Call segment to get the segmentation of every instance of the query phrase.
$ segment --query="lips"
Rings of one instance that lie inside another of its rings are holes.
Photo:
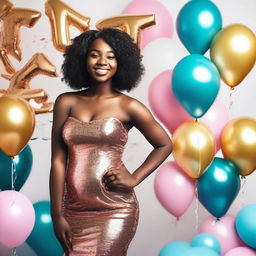
[[[103,69],[97,68],[96,67],[95,72],[97,75],[101,75],[102,76],[107,74],[108,70],[109,69]]]

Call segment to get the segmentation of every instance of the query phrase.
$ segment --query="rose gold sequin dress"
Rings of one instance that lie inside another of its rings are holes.
[[[128,136],[127,130],[123,125],[121,121],[113,117],[93,120],[89,122],[84,122],[72,117],[68,117],[63,128],[63,138],[68,148],[68,162],[66,174],[65,190],[63,204],[63,213],[71,228],[73,246],[73,250],[68,256],[80,255],[85,256],[125,256],[130,242],[134,235],[136,230],[138,219],[138,204],[133,190],[123,190],[119,188],[106,189],[103,184],[102,179],[105,173],[111,168],[125,168],[121,159]]]

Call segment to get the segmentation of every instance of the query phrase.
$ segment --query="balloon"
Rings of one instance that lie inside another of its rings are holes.
[[[71,44],[69,29],[70,24],[75,27],[82,32],[89,30],[89,26],[90,18],[82,15],[71,8],[67,5],[61,1],[52,0],[48,0],[45,4],[45,13],[48,17],[50,21],[52,34],[52,40],[55,48],[59,51],[64,52],[67,46]]]
[[[24,67],[8,78],[7,76],[4,77],[10,79],[10,83],[8,88],[0,94],[4,95],[6,94],[11,95],[15,95],[19,96],[28,101],[34,99],[36,103],[42,103],[41,107],[34,107],[35,113],[39,114],[47,112],[51,112],[53,109],[53,103],[47,101],[49,97],[47,92],[43,89],[34,89],[30,88],[30,82],[32,78],[38,75],[47,75],[53,77],[57,77],[56,68],[50,61],[43,53],[35,53],[31,58]]]
[[[224,216],[218,221],[217,222],[215,217],[209,217],[204,221],[202,223],[199,228],[199,233],[208,233],[214,235],[219,241],[221,245],[221,255],[224,255],[226,252],[235,247],[242,246],[244,245],[242,241],[240,239],[236,231],[235,226],[235,218],[232,216],[228,214]]]
[[[192,247],[185,251],[182,255],[183,256],[200,256],[198,255],[207,256],[205,255],[210,256],[219,256],[219,254],[215,252],[216,251],[210,249],[206,247],[200,246],[196,246],[198,247]]]
[[[31,137],[33,133],[35,125],[35,117],[33,109],[30,107],[29,103],[22,99],[16,96],[11,95],[8,95],[0,97],[0,111],[1,115],[0,124],[0,149],[6,154],[10,156],[15,156],[24,148]]]
[[[222,152],[225,158],[232,161],[236,164],[241,175],[244,176],[251,174],[255,170],[256,166],[256,120],[252,118],[247,117],[243,117],[232,120],[227,124],[223,130],[221,137],[221,146]]]
[[[155,25],[155,18],[154,14],[147,14],[145,15],[129,15],[115,16],[105,19],[102,20],[96,23],[96,28],[100,30],[113,27],[118,28],[130,35],[139,48],[140,48],[141,42],[141,30],[151,26]]]
[[[209,48],[212,40],[215,34],[221,29],[222,25],[222,20],[221,13],[213,2],[206,0],[199,0],[195,1],[190,1],[183,6],[178,15],[177,18],[176,28],[180,39],[184,45],[190,53],[195,53],[204,54]]]
[[[234,248],[227,252],[224,256],[256,256],[256,252],[250,248],[246,247],[238,247]]]
[[[34,26],[41,16],[41,13],[37,11],[29,9],[17,8],[12,8],[2,19],[1,39],[0,42],[0,58],[3,62],[6,70],[8,73],[12,73],[16,72],[7,56],[9,54],[21,62],[21,50],[19,47],[20,40],[19,31],[21,26],[25,26],[30,28]]]
[[[35,224],[33,230],[28,238],[26,242],[27,242],[36,253],[39,256],[51,255],[58,256],[62,256],[63,254],[63,250],[54,234],[52,221],[50,211],[50,202],[48,201],[41,201],[33,204],[36,216]],[[47,238],[47,245],[46,247],[46,243],[45,238]]]
[[[221,158],[215,157],[211,164],[205,171],[203,175],[199,178],[198,183],[198,197],[200,201],[204,206],[211,214],[217,218],[224,216],[228,210],[230,206],[236,197],[240,189],[240,178],[239,173],[236,166],[231,162],[227,160]]]
[[[183,215],[192,202],[195,192],[194,181],[186,175],[183,172],[177,165],[173,160],[172,162],[168,162],[162,165],[159,169],[155,177],[154,189],[157,197],[162,206],[169,212],[173,215],[177,217]]]
[[[142,49],[149,43],[154,40],[162,37],[171,38],[172,38],[174,31],[173,21],[171,16],[169,12],[163,4],[158,1],[154,0],[134,0],[126,6],[122,13],[125,14],[146,14],[153,13],[155,16],[156,21],[156,25],[152,27],[148,28],[144,31],[143,30],[143,35],[141,39],[141,49]]]
[[[221,133],[226,124],[228,123],[229,119],[229,113],[227,109],[223,103],[217,100],[215,100],[213,104],[208,110],[206,113],[200,120],[203,123],[211,130],[215,138],[216,146],[216,153],[220,148],[220,143]]]
[[[35,220],[35,213],[32,205],[28,198],[19,192],[7,190],[0,192],[0,242],[10,248],[15,248],[21,245],[26,239],[29,235],[33,228]]]
[[[32,152],[29,145],[27,145],[18,155],[14,157],[14,160],[12,160],[5,154],[1,151],[0,152],[0,178],[1,176],[0,183],[0,190],[11,190],[12,188],[11,179],[12,181],[12,172],[11,174],[12,166],[12,161],[15,161],[16,168],[16,172],[13,176],[17,178],[16,179],[14,183],[14,190],[19,191],[24,184],[28,177],[30,173],[32,165],[33,157]]]
[[[173,136],[173,154],[174,158],[177,163],[181,168],[186,173],[193,178],[199,178],[205,169],[210,163],[214,157],[215,149],[214,139],[212,134],[206,126],[199,122],[186,122],[178,127]]]
[[[161,250],[158,256],[182,256],[185,251],[189,248],[190,248],[190,244],[186,242],[182,241],[173,241],[164,246]]]
[[[172,86],[173,92],[176,98],[179,102],[185,109],[190,115],[196,118],[202,117],[210,107],[214,101],[218,93],[220,81],[219,74],[216,68],[212,62],[207,58],[201,55],[197,54],[191,54],[191,55],[184,57],[175,67],[173,71],[172,80]]]
[[[221,246],[219,240],[214,236],[210,234],[204,233],[200,233],[202,234],[199,234],[193,238],[191,243],[191,247],[195,247],[199,246],[202,247],[206,247],[214,251],[219,254],[221,253]]]
[[[256,58],[256,38],[253,32],[247,27],[241,24],[232,24],[227,26],[217,33],[213,40],[210,50],[210,55],[212,60],[218,68],[220,75],[224,82],[232,88],[239,84],[247,75],[254,65]]]
[[[1,19],[8,14],[8,13],[13,6],[14,5],[7,0],[1,0],[0,5],[0,19]]]
[[[248,205],[242,208],[237,215],[236,220],[236,229],[240,237],[246,244],[255,249],[256,249],[256,239],[255,241],[256,233],[256,204],[251,204],[253,205]]]

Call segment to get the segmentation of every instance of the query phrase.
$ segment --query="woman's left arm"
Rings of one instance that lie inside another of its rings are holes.
[[[172,143],[170,138],[163,128],[161,126],[154,118],[150,111],[147,108],[147,107],[137,100],[133,99],[126,105],[128,114],[130,115],[131,121],[136,128],[142,133],[147,140],[154,148],[150,153],[142,164],[131,174],[128,172],[124,172],[117,170],[112,170],[107,173],[107,183],[111,185],[130,188],[134,187],[144,180],[148,176],[171,154],[172,150]]]

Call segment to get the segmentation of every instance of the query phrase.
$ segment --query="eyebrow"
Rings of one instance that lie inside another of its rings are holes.
[[[100,53],[100,51],[96,49],[91,49],[89,52],[95,51],[99,53]],[[114,51],[107,51],[107,53],[113,53],[114,55]]]

